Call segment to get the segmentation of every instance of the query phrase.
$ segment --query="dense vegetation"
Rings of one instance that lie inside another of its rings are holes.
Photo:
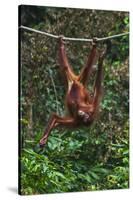
[[[33,194],[63,192],[86,191],[129,188],[129,83],[128,60],[128,35],[126,36],[110,40],[108,51],[104,64],[104,77],[103,84],[104,88],[102,98],[100,111],[97,119],[91,127],[76,130],[60,129],[54,129],[51,134],[45,149],[41,150],[38,145],[39,140],[47,123],[49,117],[52,112],[58,112],[58,114],[63,115],[65,111],[64,102],[65,89],[60,75],[57,54],[57,40],[43,35],[27,31],[21,30],[21,39],[20,44],[21,56],[21,89],[20,104],[21,116],[20,151],[21,175],[20,173],[21,194]],[[40,30],[49,32],[57,35],[62,34],[69,37],[94,38],[94,36],[101,37],[127,32],[129,28],[129,13],[125,12],[74,9],[56,8],[51,8],[31,6],[21,6],[21,24]],[[76,72],[84,65],[86,57],[90,49],[90,44],[85,42],[67,42],[67,51],[70,62]],[[104,45],[100,41],[99,48]],[[94,77],[92,77],[91,83],[93,83]]]

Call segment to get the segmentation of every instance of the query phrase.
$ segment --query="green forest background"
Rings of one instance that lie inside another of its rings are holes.
[[[65,111],[64,104],[65,88],[61,78],[57,56],[58,43],[56,39],[21,29],[20,31],[21,35],[19,43],[20,45],[20,131],[20,148],[19,152],[20,172],[20,190],[19,192],[24,195],[31,194],[56,193],[65,192],[88,191],[129,188],[129,71],[128,67],[129,63],[129,40],[128,35],[110,40],[108,42],[108,49],[106,58],[103,66],[104,70],[103,91],[100,112],[95,122],[91,127],[74,130],[70,130],[65,128],[53,130],[50,135],[45,149],[40,149],[38,143],[47,124],[48,118],[52,112],[56,112],[63,117]],[[23,5],[19,7],[19,25],[24,25],[39,30],[48,32],[57,35],[63,35],[67,37],[78,37],[83,38],[104,37],[129,31],[129,12],[95,10],[45,7],[33,6],[25,6]],[[77,73],[85,64],[90,48],[90,43],[82,42],[67,41],[66,44],[67,53],[71,64]],[[100,42],[99,47],[101,48],[104,44]],[[90,84],[92,85],[94,78],[93,76]]]

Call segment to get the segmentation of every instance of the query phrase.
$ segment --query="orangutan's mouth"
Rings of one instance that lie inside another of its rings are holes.
[[[79,110],[78,113],[78,115],[82,117],[84,122],[90,121],[89,120],[90,116],[88,115],[90,114],[88,114],[83,111]]]

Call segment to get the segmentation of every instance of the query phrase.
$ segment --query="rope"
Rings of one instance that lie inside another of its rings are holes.
[[[21,25],[19,28],[31,31],[33,32],[42,34],[50,37],[58,39],[60,36],[45,32],[34,29]],[[126,33],[122,33],[114,35],[101,38],[98,38],[96,37],[97,42],[98,41],[102,41],[115,38],[127,35],[130,33],[128,32],[124,32]],[[82,41],[89,42],[93,42],[93,39],[81,38],[75,38],[67,37],[63,36],[63,40],[76,41]]]

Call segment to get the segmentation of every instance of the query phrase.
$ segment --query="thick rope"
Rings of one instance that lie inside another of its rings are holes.
[[[60,36],[49,33],[41,31],[34,29],[24,26],[20,26],[19,28],[31,31],[33,32],[42,34],[50,37],[55,38],[57,39],[61,37],[60,35],[58,35]],[[97,41],[102,41],[115,38],[124,36],[129,34],[129,32],[124,32],[126,33],[122,33],[114,35],[101,38],[99,38],[95,37]],[[93,39],[81,38],[73,38],[62,36],[63,37],[63,40],[76,41],[82,41],[89,42],[93,42]]]

